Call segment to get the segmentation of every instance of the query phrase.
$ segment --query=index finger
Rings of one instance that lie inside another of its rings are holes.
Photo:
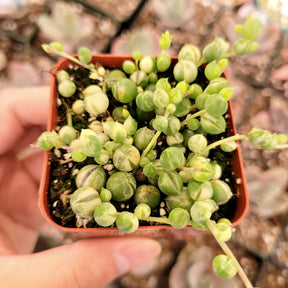
[[[43,87],[31,87],[7,89],[0,92],[0,133],[2,140],[0,143],[0,155],[5,153],[12,149],[13,147],[21,138],[29,128],[40,126],[45,127],[48,119],[49,99],[49,87]]]

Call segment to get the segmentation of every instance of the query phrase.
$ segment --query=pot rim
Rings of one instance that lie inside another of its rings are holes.
[[[50,212],[48,205],[48,189],[50,169],[49,155],[50,151],[45,151],[45,155],[39,192],[39,203],[40,209],[45,219],[54,227],[63,231],[83,234],[85,236],[92,234],[91,236],[106,236],[125,235],[116,227],[109,227],[75,228],[62,226],[54,221],[53,217]],[[238,225],[246,215],[249,209],[249,199],[247,185],[244,172],[244,168],[239,141],[236,141],[238,145],[236,150],[233,152],[231,162],[238,164],[234,168],[235,179],[241,179],[240,183],[236,183],[235,189],[238,197],[237,202],[237,206],[235,214],[232,220],[232,226]],[[56,80],[55,73],[59,70],[67,68],[72,62],[65,58],[60,60],[52,70],[49,111],[49,118],[47,128],[50,131],[57,126],[57,110],[55,98],[56,98]],[[156,225],[152,226],[149,225],[145,226],[140,226],[134,234],[150,235],[160,230],[162,234],[168,233],[174,231],[178,234],[184,236],[189,236],[201,233],[203,231],[196,230],[192,227],[186,227],[182,229],[176,229],[168,225]],[[92,62],[98,62],[107,67],[116,68],[127,59],[132,59],[132,57],[127,55],[99,54],[95,54],[93,57]],[[228,133],[235,134],[237,133],[233,115],[232,105],[230,99],[228,102],[228,110],[227,112],[230,116],[228,120]],[[175,63],[177,61],[177,57],[173,56],[171,61]],[[227,76],[224,72],[224,76],[227,80]]]

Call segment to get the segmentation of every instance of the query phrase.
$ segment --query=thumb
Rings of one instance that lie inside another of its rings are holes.
[[[95,239],[81,240],[70,245],[61,246],[48,250],[30,255],[12,256],[4,256],[0,258],[0,287],[43,288],[53,287],[58,288],[87,288],[98,288],[102,287],[121,275],[155,258],[161,252],[161,247],[159,243],[150,239],[128,238],[105,238],[100,239]]]

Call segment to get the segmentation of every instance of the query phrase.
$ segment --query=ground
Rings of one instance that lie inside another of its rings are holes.
[[[173,36],[173,44],[170,50],[170,54],[176,54],[182,44],[193,43],[202,47],[217,35],[233,41],[238,37],[234,31],[234,24],[243,22],[246,17],[253,14],[260,18],[263,24],[263,31],[259,38],[260,48],[256,54],[233,58],[226,73],[233,90],[232,106],[238,133],[246,133],[254,126],[288,134],[288,65],[288,40],[287,35],[276,22],[270,21],[252,2],[236,7],[231,7],[220,5],[211,0],[164,1],[158,0],[111,0],[107,1],[93,0],[64,1],[26,0],[24,7],[0,6],[0,89],[10,86],[23,86],[48,84],[50,76],[49,71],[56,63],[57,59],[44,53],[40,48],[42,42],[60,41],[64,44],[66,51],[73,53],[82,45],[88,46],[95,53],[129,54],[133,49],[140,49],[145,53],[158,53],[158,36],[168,28]],[[243,142],[241,146],[250,197],[250,209],[246,218],[236,227],[231,247],[255,286],[263,288],[274,287],[283,288],[288,286],[288,225],[287,221],[288,209],[287,182],[288,151],[264,152],[258,150]],[[159,239],[163,247],[163,251],[159,259],[118,279],[106,287],[115,288],[200,287],[201,275],[213,282],[216,287],[243,287],[240,281],[220,282],[209,271],[212,257],[218,253],[219,249],[209,235],[204,234],[190,239]],[[37,250],[71,241],[71,236],[48,228],[42,232]]]

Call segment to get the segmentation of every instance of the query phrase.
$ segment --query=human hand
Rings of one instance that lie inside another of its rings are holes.
[[[92,288],[102,287],[114,279],[130,270],[147,262],[157,256],[160,252],[160,245],[155,241],[150,239],[128,238],[106,238],[81,240],[69,245],[65,245],[37,253],[31,254],[38,238],[39,231],[44,223],[38,205],[38,191],[44,155],[42,151],[34,151],[25,148],[35,141],[40,134],[46,129],[46,122],[48,117],[49,87],[34,87],[32,88],[11,89],[0,92],[0,133],[1,137],[0,146],[0,287],[7,288],[46,288],[54,287],[58,288],[71,287]]]

